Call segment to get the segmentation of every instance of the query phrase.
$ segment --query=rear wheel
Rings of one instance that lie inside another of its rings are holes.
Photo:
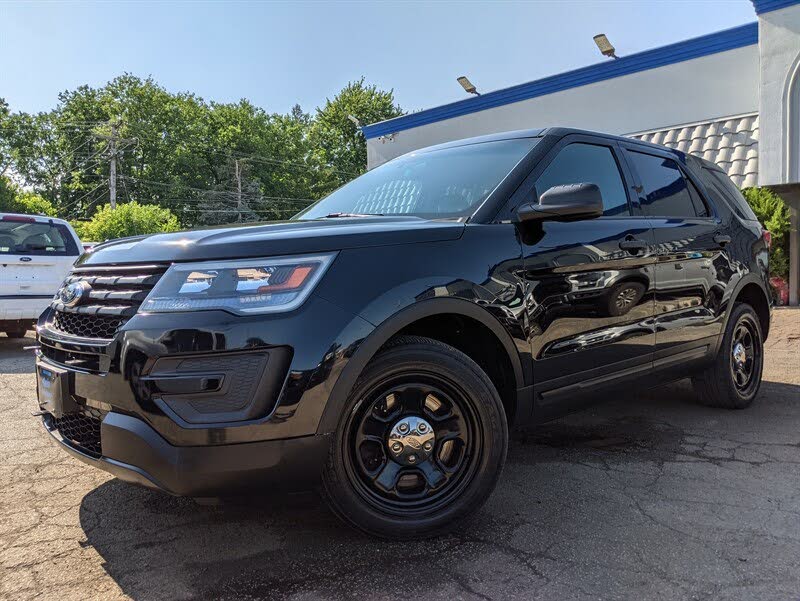
[[[704,372],[695,378],[693,382],[700,401],[705,405],[733,409],[747,408],[754,400],[760,387],[763,369],[763,342],[760,322],[753,308],[747,304],[739,303],[734,306],[717,356],[713,364]]]
[[[480,507],[494,488],[505,460],[508,438],[505,414],[498,394],[488,377],[471,359],[456,349],[437,341],[419,337],[401,337],[388,346],[370,362],[355,387],[343,411],[324,475],[324,490],[334,512],[345,521],[373,535],[394,539],[434,535],[450,529],[456,521],[465,517]]]

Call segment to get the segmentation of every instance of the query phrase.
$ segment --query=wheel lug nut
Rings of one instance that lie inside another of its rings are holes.
[[[429,451],[432,449],[432,445],[431,442],[426,442],[423,446],[424,450]]]
[[[396,453],[398,453],[402,451],[403,447],[403,445],[399,442],[394,442],[391,446],[391,450]]]
[[[417,459],[416,456],[416,455],[411,454],[413,455],[409,455],[407,459],[409,463],[415,463]]]
[[[418,430],[421,432],[425,432],[427,429],[427,428],[426,424],[422,423],[421,422],[418,426]]]
[[[404,433],[408,431],[409,427],[407,423],[401,423],[399,426],[399,430]]]

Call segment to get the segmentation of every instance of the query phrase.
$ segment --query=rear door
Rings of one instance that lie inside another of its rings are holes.
[[[726,247],[731,241],[712,205],[707,203],[689,174],[671,152],[631,144],[625,146],[627,160],[636,179],[636,187],[643,213],[649,217],[653,230],[656,257],[655,286],[656,343],[654,361],[656,367],[667,367],[680,361],[703,358],[712,351],[723,326],[722,301],[725,285],[734,269]]]
[[[651,367],[654,342],[652,269],[654,260],[651,256],[652,237],[648,220],[640,215],[635,196],[630,192],[629,177],[616,142],[593,136],[571,135],[562,139],[537,166],[515,197],[515,203],[534,202],[551,186],[575,183],[594,183],[600,188],[604,205],[604,216],[576,222],[545,222],[522,229],[527,325],[533,363],[537,420],[550,419],[592,399],[601,399],[603,387],[647,374]]]
[[[0,216],[0,264],[3,274],[0,284],[0,297],[17,300],[26,298],[45,299],[53,296],[80,253],[79,245],[71,229],[64,224],[41,221],[34,218],[11,216]]]

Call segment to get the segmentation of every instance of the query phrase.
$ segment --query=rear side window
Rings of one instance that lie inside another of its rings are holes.
[[[642,189],[640,193],[642,209],[646,215],[651,215],[655,217],[698,217],[688,186],[678,163],[670,159],[642,152],[628,151],[628,156],[641,180]]]
[[[640,178],[643,189],[640,194],[643,211],[646,215],[664,217],[694,217],[698,215],[686,181],[676,161],[666,158],[634,151],[628,151],[628,155],[634,167]]]
[[[573,143],[563,148],[538,179],[535,187],[538,198],[552,186],[581,183],[591,183],[599,186],[602,196],[605,215],[630,215],[627,196],[619,168],[610,147],[580,143]]]
[[[0,221],[0,255],[31,255],[76,256],[80,254],[73,238],[66,226],[60,224],[38,223],[29,223],[10,221]]]
[[[730,207],[741,219],[757,221],[758,219],[754,213],[739,189],[733,183],[727,175],[721,172],[703,167],[702,171],[706,185],[710,188],[711,195],[715,192],[723,197],[727,202]]]

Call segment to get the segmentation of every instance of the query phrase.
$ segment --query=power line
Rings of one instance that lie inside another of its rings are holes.
[[[121,175],[119,179],[125,179],[136,182],[165,187],[186,189],[196,191],[207,194],[228,195],[236,195],[239,193],[232,191],[207,189],[189,186],[177,183],[162,182],[129,176]],[[242,195],[255,199],[260,199],[281,200],[292,201],[315,202],[315,199],[292,197],[281,197],[263,196],[252,193],[243,192]]]
[[[222,209],[203,210],[201,209],[186,209],[185,212],[198,213],[245,213],[249,212],[258,213],[270,213],[273,211],[270,209],[244,209],[240,211],[235,208],[228,209],[230,210]]]
[[[245,159],[255,162],[265,164],[276,164],[292,166],[300,169],[315,170],[320,170],[316,166],[270,157],[266,157],[262,155],[242,153],[234,153],[230,150],[222,150],[199,145],[196,142],[175,140],[185,148],[193,148],[202,152],[210,154],[214,154],[231,159]],[[157,143],[164,143],[164,137],[158,139],[152,135],[148,134],[136,134],[134,138],[144,138]],[[361,175],[330,167],[326,168],[332,171],[353,177]]]
[[[105,178],[93,188],[89,191],[69,203],[61,209],[62,213],[67,211],[77,206],[80,201],[97,191],[98,189],[106,184]],[[97,200],[97,198],[88,204],[87,207]]]

